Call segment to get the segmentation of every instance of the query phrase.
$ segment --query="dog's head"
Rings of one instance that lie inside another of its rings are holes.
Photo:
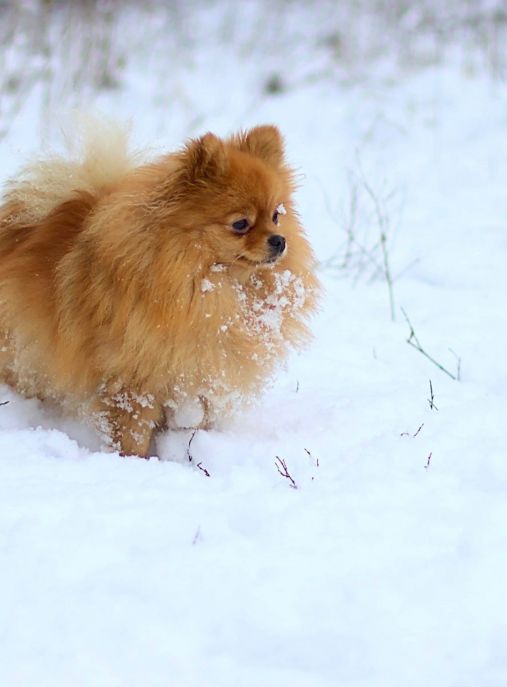
[[[270,265],[282,259],[290,248],[290,236],[297,228],[297,219],[292,208],[291,195],[294,187],[291,171],[285,164],[282,137],[275,126],[259,126],[247,132],[222,140],[210,133],[191,141],[178,155],[178,170],[173,188],[174,208],[178,215],[178,224],[185,226],[187,236],[199,245],[212,262],[234,265],[250,271]]]

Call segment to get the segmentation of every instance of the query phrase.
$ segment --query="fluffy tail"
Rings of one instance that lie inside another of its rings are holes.
[[[80,115],[76,135],[65,134],[67,157],[55,156],[46,160],[30,162],[18,176],[7,183],[6,201],[18,209],[18,218],[33,222],[42,219],[55,207],[73,197],[76,192],[85,191],[97,197],[113,189],[135,165],[134,157],[128,153],[128,129],[110,120],[85,118]]]

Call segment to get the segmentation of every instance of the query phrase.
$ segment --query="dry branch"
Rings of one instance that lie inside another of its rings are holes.
[[[210,473],[209,472],[202,464],[202,462],[199,462],[196,466],[197,468],[205,474],[205,476],[210,477]]]
[[[280,475],[286,479],[288,479],[291,487],[297,490],[297,486],[294,480],[290,474],[287,467],[285,460],[277,456],[275,458],[275,465]]]
[[[456,381],[460,378],[454,375],[442,365],[428,354],[423,348],[418,339],[416,335],[412,324],[409,319],[407,314],[403,308],[401,308],[403,314],[409,326],[410,330],[409,336],[407,340],[408,344],[417,350],[428,359],[442,371],[454,380]]]
[[[191,436],[187,446],[186,452],[186,456],[189,462],[193,462],[193,457],[190,451],[190,447],[198,429],[194,429]]]

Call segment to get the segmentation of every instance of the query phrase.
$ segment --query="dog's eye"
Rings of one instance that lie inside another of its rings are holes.
[[[236,233],[242,234],[246,233],[249,229],[250,227],[249,223],[247,219],[242,219],[237,221],[232,224],[232,227]]]
[[[279,212],[276,210],[273,215],[272,218],[273,223],[276,225],[278,225],[279,216]]]

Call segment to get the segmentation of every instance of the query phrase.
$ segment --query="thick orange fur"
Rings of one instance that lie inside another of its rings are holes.
[[[319,286],[313,271],[314,259],[292,204],[293,177],[284,160],[282,137],[274,126],[262,126],[222,141],[210,133],[189,142],[182,150],[136,168],[128,159],[121,135],[102,144],[91,142],[81,163],[57,159],[31,166],[9,186],[0,213],[0,375],[22,394],[57,399],[66,409],[91,416],[111,446],[128,454],[147,455],[153,430],[162,425],[167,411],[175,413],[189,400],[202,403],[202,426],[261,391],[290,346],[301,346],[310,336],[305,319],[314,310]],[[268,239],[275,234],[285,237],[286,251],[272,263]],[[246,217],[250,230],[240,236],[231,225]],[[281,203],[287,212],[275,223],[272,216]]]

